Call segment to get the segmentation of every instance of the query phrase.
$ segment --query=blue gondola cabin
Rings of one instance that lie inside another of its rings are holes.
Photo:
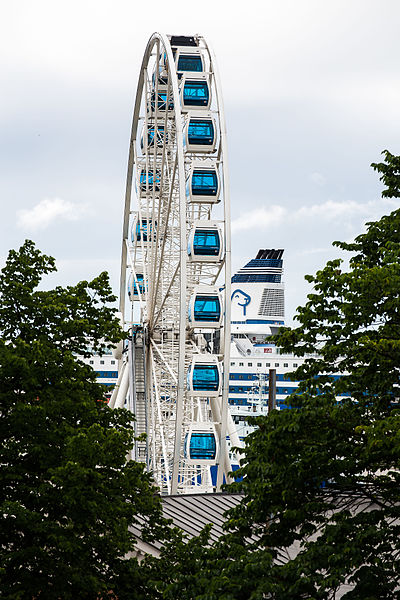
[[[181,88],[181,104],[183,110],[202,109],[209,109],[211,101],[211,91],[208,76],[199,74],[196,78],[189,77],[185,75],[182,79]]]
[[[217,357],[210,354],[208,355],[197,355],[193,358],[192,363],[189,367],[187,374],[187,387],[188,391],[191,396],[211,397],[215,397],[220,394],[221,384],[221,370]]]
[[[217,262],[221,260],[223,247],[222,240],[222,234],[219,227],[216,223],[204,221],[196,221],[188,237],[188,255],[190,260],[194,262]]]
[[[215,151],[217,134],[215,122],[212,116],[206,112],[203,114],[196,116],[195,113],[190,112],[186,119],[184,131],[184,144],[186,152],[199,153],[211,153]]]
[[[153,225],[153,220],[150,218],[144,218],[143,216],[141,222],[138,213],[134,219],[132,223],[131,236],[132,244],[138,243],[139,247],[143,241],[144,246],[148,243],[156,240],[156,233],[157,225],[156,221]]]
[[[136,277],[136,281],[132,273],[129,278],[128,285],[128,296],[131,301],[138,300],[140,299],[144,300],[145,284],[143,274],[137,272]]]
[[[147,149],[152,149],[154,148],[154,138],[156,137],[157,142],[156,143],[157,147],[162,147],[164,142],[165,132],[165,128],[162,124],[157,125],[157,133],[156,128],[154,124],[150,124],[147,128],[147,148],[145,144],[145,130],[143,130],[141,138],[141,148],[142,152],[146,153]]]
[[[217,437],[214,425],[211,423],[203,422],[205,423],[193,423],[190,427],[188,432],[185,436],[184,447],[184,452],[185,462],[192,464],[200,464],[215,465],[218,453],[218,446]]]
[[[217,288],[210,286],[195,286],[194,291],[189,301],[188,318],[189,324],[192,328],[209,329],[218,329],[221,325],[223,313],[222,312],[222,298]]]
[[[191,202],[214,203],[219,202],[220,185],[219,178],[219,174],[217,168],[212,164],[201,166],[197,164],[194,164],[191,169],[186,186],[186,192]]]
[[[168,103],[168,110],[173,110],[174,107],[171,93],[168,98],[167,91],[158,91],[157,96],[157,107],[158,111],[162,111],[162,112],[167,110],[167,101]],[[156,108],[156,93],[152,92],[151,96],[150,107],[151,112],[155,112]]]
[[[200,49],[196,48],[178,48],[174,54],[178,79],[180,79],[184,73],[201,73],[205,71],[204,64],[204,58],[202,54]]]
[[[140,173],[140,179],[139,183],[141,192],[151,192],[156,191],[157,193],[160,189],[160,174],[157,170],[155,177],[152,170],[147,171],[143,168]]]

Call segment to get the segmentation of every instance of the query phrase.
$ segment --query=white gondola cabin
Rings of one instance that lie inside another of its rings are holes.
[[[199,464],[212,465],[216,464],[219,450],[219,445],[214,424],[207,422],[198,422],[190,424],[189,431],[185,434],[184,451],[185,462],[188,464]]]
[[[186,118],[184,130],[184,145],[186,152],[200,153],[211,153],[215,151],[217,138],[217,134],[215,120],[210,113],[206,112],[200,114],[189,112]]]
[[[195,286],[189,301],[188,318],[190,327],[195,328],[220,329],[223,315],[222,304],[222,297],[217,288],[212,286]]]
[[[191,73],[192,76],[197,73],[201,73],[205,71],[205,64],[201,49],[193,47],[177,47],[175,51],[174,56],[178,78],[179,78],[185,73]]]
[[[214,162],[210,160],[192,164],[186,184],[186,192],[190,202],[215,203],[219,202],[220,186],[220,179],[217,167],[216,167]]]
[[[142,214],[142,220],[137,212],[136,213],[132,222],[131,231],[131,240],[133,245],[137,244],[140,247],[142,243],[146,247],[148,243],[156,240],[157,222],[150,217],[144,216]]]
[[[192,362],[187,371],[187,389],[190,396],[211,397],[215,397],[219,396],[221,391],[222,373],[220,363],[216,355],[208,354],[198,354],[193,357]]]
[[[156,147],[162,147],[164,143],[164,136],[167,143],[167,137],[165,134],[165,128],[164,123],[148,123],[147,128],[147,146],[146,143],[146,134],[145,136],[146,129],[144,126],[141,137],[141,150],[146,154],[148,149],[153,151],[155,143],[156,138]]]
[[[188,252],[189,260],[193,262],[218,262],[221,260],[223,253],[223,241],[221,229],[218,224],[211,221],[201,220],[203,221],[195,221],[194,225],[189,234],[188,241]]]
[[[168,93],[166,89],[158,89],[157,100],[156,99],[156,95],[155,91],[152,92],[150,102],[150,111],[154,113],[157,103],[157,109],[162,112],[167,110],[167,103],[168,105],[168,110],[173,110],[174,106],[171,94],[168,98]],[[163,86],[158,86],[161,87]]]
[[[139,184],[141,195],[148,192],[153,193],[153,191],[158,192],[160,191],[160,172],[156,170],[155,177],[153,170],[146,170],[144,167],[140,172],[139,180]]]
[[[195,75],[191,73],[190,75],[185,74],[182,78],[180,86],[181,88],[181,103],[183,111],[188,110],[204,109],[208,110],[211,103],[211,90],[208,75],[200,73]]]
[[[131,302],[138,300],[141,298],[144,302],[145,286],[144,277],[142,273],[136,273],[136,279],[132,273],[131,273],[128,280],[128,296]]]

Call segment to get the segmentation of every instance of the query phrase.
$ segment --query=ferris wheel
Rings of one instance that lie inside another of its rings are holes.
[[[124,212],[120,288],[120,310],[124,323],[129,329],[129,343],[120,356],[119,379],[110,402],[112,408],[126,406],[134,413],[136,440],[132,458],[145,462],[163,494],[211,492],[219,489],[231,470],[226,438],[229,434],[233,445],[240,444],[228,408],[230,329],[230,219],[225,120],[219,80],[214,54],[202,36],[179,36],[154,33],[150,38],[143,57],[135,102],[130,147]]]

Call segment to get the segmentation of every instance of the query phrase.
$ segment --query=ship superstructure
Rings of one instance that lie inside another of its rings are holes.
[[[231,327],[232,337],[230,357],[230,375],[229,400],[230,410],[238,431],[239,437],[243,440],[255,427],[248,424],[248,417],[266,414],[268,410],[269,380],[269,369],[276,369],[276,408],[280,410],[287,408],[284,403],[289,394],[295,391],[299,383],[286,378],[287,374],[295,370],[303,359],[290,354],[282,354],[270,339],[285,323],[283,268],[283,249],[260,249],[255,258],[250,261],[232,277],[231,312]]]
[[[79,357],[82,361],[90,365],[96,373],[96,381],[106,387],[105,395],[108,400],[110,399],[112,391],[118,379],[118,362],[113,355],[112,349],[104,348],[101,353],[92,352],[91,358],[87,358]]]

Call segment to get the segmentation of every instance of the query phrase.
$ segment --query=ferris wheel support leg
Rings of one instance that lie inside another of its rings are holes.
[[[119,370],[119,374],[117,382],[115,385],[109,404],[109,407],[113,409],[115,406],[116,401],[120,388],[122,380],[126,366],[126,364],[121,361],[120,362],[121,364]]]
[[[221,461],[219,461],[225,465],[223,469],[218,469],[217,478],[217,491],[220,491],[221,487],[223,483],[223,476],[225,473],[226,480],[230,479],[227,473],[231,471],[231,466],[229,458],[229,454],[227,445],[226,441],[227,427],[227,418],[228,414],[227,399],[223,395],[221,401],[222,402],[221,411],[221,420],[220,443],[220,451]]]
[[[223,482],[223,477],[225,474],[225,481],[230,481],[228,474],[231,470],[231,465],[230,465],[228,448],[222,437],[224,434],[226,438],[226,433],[223,433],[222,413],[221,408],[220,399],[216,398],[210,398],[210,404],[212,416],[217,434],[219,439],[219,454],[217,464],[218,468],[217,473],[217,481],[216,490],[217,492],[221,490],[221,486]]]
[[[136,408],[135,399],[136,395],[135,384],[135,374],[134,357],[134,353],[132,339],[130,339],[128,345],[128,366],[127,364],[128,372],[128,380],[129,384],[128,395],[128,408],[134,415],[136,412]]]
[[[227,424],[227,432],[230,438],[232,447],[244,448],[243,447],[243,443],[240,441],[235,424],[229,411],[228,413]],[[243,455],[241,453],[237,453],[237,457],[240,459]]]
[[[123,408],[126,398],[128,390],[129,382],[129,376],[128,367],[126,363],[124,363],[124,367],[122,375],[120,387],[118,389],[113,409],[114,408]]]

